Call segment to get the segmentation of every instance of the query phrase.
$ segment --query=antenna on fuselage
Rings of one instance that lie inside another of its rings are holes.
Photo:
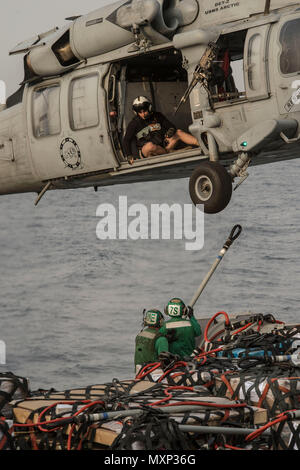
[[[271,0],[266,0],[265,7],[264,15],[266,15],[270,13],[270,10]]]

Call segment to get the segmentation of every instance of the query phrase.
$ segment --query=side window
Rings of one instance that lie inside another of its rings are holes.
[[[243,69],[244,65],[244,61],[245,60],[241,59],[240,60],[232,61],[230,65],[231,65],[232,73],[232,78],[239,96],[240,98],[244,98],[245,96],[245,88],[244,71]]]
[[[262,72],[261,68],[265,66],[261,59],[261,55],[262,37],[260,34],[254,34],[249,41],[247,58],[248,80],[249,84],[249,88],[254,91],[259,90],[261,82]]]
[[[70,125],[73,130],[78,130],[90,127],[97,126],[99,123],[98,98],[98,86],[99,78],[97,74],[74,79],[71,83],[70,88]]]
[[[246,38],[244,55],[245,59],[244,67],[246,95],[249,101],[255,101],[269,98],[270,94],[269,85],[269,70],[268,53],[269,43],[270,23],[249,29]]]
[[[280,37],[280,41],[282,49],[280,60],[280,69],[283,74],[287,74],[296,73],[300,71],[300,46],[299,48],[300,40],[300,18],[286,22],[281,30]]]
[[[35,89],[33,93],[33,130],[34,134],[37,138],[59,134],[61,130],[60,107],[60,85],[53,85],[47,87]]]
[[[213,85],[211,92],[213,101],[222,105],[226,105],[228,101],[235,101],[245,99],[244,64],[244,48],[247,30],[241,30],[239,31],[221,35],[218,42],[219,50],[217,58],[212,67],[212,78],[211,85]]]

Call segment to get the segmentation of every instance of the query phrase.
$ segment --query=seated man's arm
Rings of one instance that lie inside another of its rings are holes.
[[[161,125],[164,133],[166,134],[170,129],[174,130],[174,134],[173,135],[175,134],[177,129],[175,125],[171,122],[161,113],[159,113],[161,121]]]

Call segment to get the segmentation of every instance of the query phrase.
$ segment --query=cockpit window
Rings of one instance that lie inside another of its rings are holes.
[[[59,84],[36,89],[33,93],[33,128],[34,134],[37,138],[59,134],[61,130],[60,105],[60,87]]]
[[[296,73],[300,71],[300,46],[299,48],[300,40],[300,18],[286,22],[281,30],[280,37],[280,41],[282,48],[282,52],[280,58],[280,69],[283,74],[287,74]]]

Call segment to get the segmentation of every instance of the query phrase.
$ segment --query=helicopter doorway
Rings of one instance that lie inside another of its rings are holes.
[[[138,96],[146,96],[153,104],[153,108],[163,114],[177,128],[189,133],[189,127],[192,123],[191,111],[189,102],[185,103],[175,115],[179,103],[188,86],[187,73],[182,66],[182,56],[180,52],[174,49],[157,52],[146,54],[118,63],[112,64],[109,77],[108,98],[108,113],[110,120],[110,130],[114,148],[120,163],[126,161],[123,149],[123,139],[128,125],[134,117],[132,106],[134,99]],[[131,154],[138,159],[138,151],[134,143]]]

